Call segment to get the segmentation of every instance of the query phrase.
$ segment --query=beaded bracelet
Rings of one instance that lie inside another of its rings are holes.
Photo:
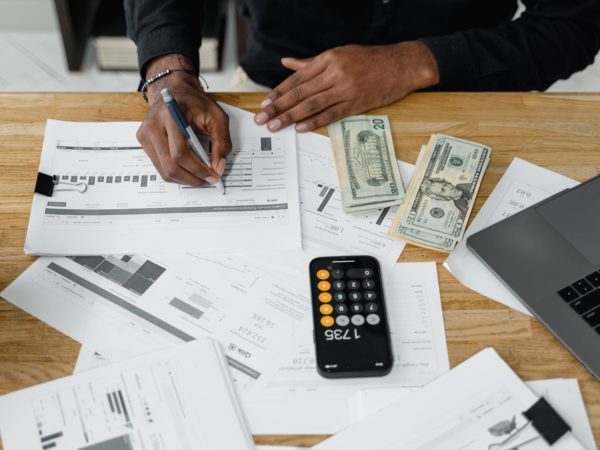
[[[194,76],[196,76],[195,72],[191,70],[185,69],[167,69],[160,72],[144,81],[139,90],[141,93],[145,101],[148,103],[147,91],[150,85],[162,78],[166,77],[174,72],[182,71]]]

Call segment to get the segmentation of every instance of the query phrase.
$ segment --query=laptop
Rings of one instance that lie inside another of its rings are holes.
[[[467,239],[467,246],[580,361],[600,381],[600,175],[573,188],[561,192],[508,218],[474,234]]]

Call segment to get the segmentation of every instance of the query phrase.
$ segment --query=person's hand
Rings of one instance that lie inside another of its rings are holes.
[[[261,104],[261,111],[255,115],[255,120],[259,125],[266,124],[270,131],[276,131],[295,123],[297,132],[307,132],[330,124],[346,116],[356,114],[392,103],[417,90],[432,86],[440,82],[436,59],[426,45],[417,41],[413,41],[387,46],[369,46],[349,45],[332,49],[308,59],[282,58],[282,64],[295,72],[270,92]]]
[[[150,107],[145,119],[137,132],[137,138],[163,179],[168,182],[174,182],[191,186],[198,186],[217,183],[224,172],[226,163],[225,159],[231,148],[231,142],[229,132],[229,119],[225,112],[203,91],[197,78],[183,71],[177,71],[157,81],[150,86],[147,93]],[[190,124],[198,133],[209,135],[211,139],[211,167],[207,167],[191,150],[186,140],[173,119],[160,95],[160,90],[167,87],[177,101]],[[168,55],[152,61],[147,70],[149,77],[168,68],[177,68],[186,64],[180,55]]]

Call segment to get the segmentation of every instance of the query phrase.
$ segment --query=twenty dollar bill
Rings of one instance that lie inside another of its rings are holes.
[[[403,201],[405,194],[396,159],[389,123],[387,116],[372,116],[363,115],[348,117],[329,126],[329,131],[339,180],[343,209],[350,213],[381,208],[399,204]]]
[[[425,148],[420,153],[415,170],[408,187],[405,200],[393,220],[389,235],[395,238],[405,240],[418,246],[449,252],[458,244],[462,238],[484,174],[490,160],[491,148],[481,144],[439,134],[434,134]]]

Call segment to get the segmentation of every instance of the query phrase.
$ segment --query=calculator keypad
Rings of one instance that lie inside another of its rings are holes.
[[[329,270],[323,269],[318,269],[315,274],[316,278],[320,304],[319,311],[321,315],[320,322],[323,327],[328,328],[333,326],[346,327],[351,324],[357,327],[364,326],[375,326],[381,322],[380,307],[377,301],[378,297],[375,291],[376,283],[372,278],[374,274],[372,269],[351,268],[346,272],[340,269]],[[333,300],[334,304],[328,304]]]

